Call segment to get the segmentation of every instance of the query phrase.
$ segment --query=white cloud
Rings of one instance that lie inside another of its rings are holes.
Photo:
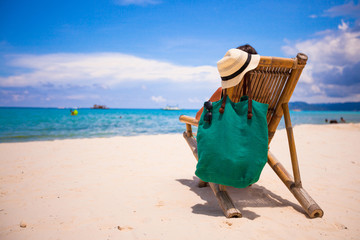
[[[18,102],[24,100],[24,96],[22,95],[15,94],[11,96],[13,97],[12,98],[14,102]]]
[[[349,99],[358,100],[356,96],[359,91],[360,85],[360,71],[358,67],[360,64],[360,31],[355,28],[351,28],[348,23],[341,21],[337,30],[328,30],[315,34],[316,38],[306,40],[284,46],[283,51],[290,56],[294,56],[297,52],[302,52],[308,55],[309,59],[300,79],[300,84],[297,88],[297,92],[302,92],[302,96],[313,96],[316,98],[329,101],[343,97]],[[298,90],[299,87],[304,89]]]
[[[87,94],[88,95],[81,94],[77,94],[79,95],[71,95],[65,96],[65,99],[76,100],[92,99],[100,99],[100,96],[98,95],[93,95],[89,94],[91,95]]]
[[[340,30],[346,31],[349,27],[348,23],[346,23],[342,20],[340,21],[342,22],[340,26],[339,24],[338,27]]]
[[[192,98],[188,98],[188,102],[193,103],[200,103],[204,102],[202,101],[196,97]]]
[[[166,101],[166,99],[164,97],[160,96],[153,96],[152,95],[151,100],[157,103],[167,102]]]
[[[352,16],[350,17],[360,18],[360,4],[359,2],[356,6],[354,3],[355,2],[351,2],[341,5],[335,6],[325,11],[325,16],[335,17],[338,16]]]
[[[116,0],[115,3],[119,5],[125,5],[123,6],[132,5],[138,5],[142,6],[149,5],[153,5],[161,3],[161,1],[157,0]]]
[[[344,66],[349,64],[353,64],[359,61],[360,45],[360,31],[346,31],[348,28],[344,22],[339,26],[339,30],[332,31],[328,31],[318,38],[302,41],[295,44],[291,46],[284,46],[283,49],[285,53],[292,55],[299,51],[302,51],[308,55],[313,64],[316,63],[319,68],[320,64],[320,71],[327,70]]]
[[[360,61],[359,55],[360,53],[360,32],[354,32],[342,30],[334,31],[325,35],[319,39],[312,39],[300,42],[297,43],[291,46],[288,45],[283,47],[284,52],[289,55],[293,55],[299,52],[303,52],[309,56],[309,63],[304,70],[306,77],[302,79],[309,83],[314,82],[313,74],[322,72],[333,71],[340,74],[345,67],[354,65]],[[341,27],[346,29],[345,27]]]
[[[31,55],[12,55],[7,65],[24,69],[23,73],[19,73],[9,76],[0,76],[0,86],[7,87],[39,86],[48,84],[56,86],[72,85],[87,86],[97,85],[105,88],[129,81],[147,81],[151,82],[163,80],[174,82],[199,82],[203,81],[208,83],[217,82],[218,76],[217,69],[212,66],[185,66],[177,65],[167,62],[141,58],[135,56],[118,53],[103,53],[81,54],[59,53],[61,54]]]

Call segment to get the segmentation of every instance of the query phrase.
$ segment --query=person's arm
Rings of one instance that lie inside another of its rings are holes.
[[[212,102],[213,102],[217,101],[221,99],[222,88],[220,86],[213,94],[210,98],[209,100]],[[201,115],[203,111],[203,106],[197,113],[195,117],[195,119],[200,120]]]

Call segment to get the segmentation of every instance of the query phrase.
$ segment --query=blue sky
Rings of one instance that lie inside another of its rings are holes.
[[[297,52],[304,52],[310,57],[291,101],[306,101],[311,103],[360,101],[360,5],[358,1],[272,1],[206,0],[190,1],[150,0],[52,1],[34,0],[30,1],[2,0],[0,4],[0,106],[79,107],[89,107],[95,104],[104,104],[110,107],[129,108],[157,108],[169,105],[178,105],[182,108],[199,108],[220,84],[216,63],[228,49],[247,43],[253,45],[260,54],[266,56],[295,57]]]

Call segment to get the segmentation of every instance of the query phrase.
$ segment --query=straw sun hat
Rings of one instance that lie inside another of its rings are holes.
[[[256,54],[250,54],[244,51],[237,49],[229,49],[223,58],[217,62],[218,71],[219,71],[222,81],[221,81],[223,89],[232,87],[238,84],[243,78],[246,73],[254,69],[259,65],[260,55]]]

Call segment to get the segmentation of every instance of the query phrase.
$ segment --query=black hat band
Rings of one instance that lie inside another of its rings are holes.
[[[238,70],[232,74],[228,76],[221,77],[222,81],[227,81],[234,78],[242,73],[248,66],[251,60],[251,54],[248,53],[248,56],[246,61],[242,67]]]

